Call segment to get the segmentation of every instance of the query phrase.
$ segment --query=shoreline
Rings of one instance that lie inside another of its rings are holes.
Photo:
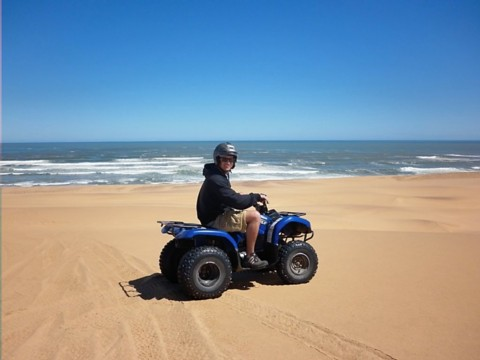
[[[456,172],[439,173],[423,174],[407,174],[385,175],[369,175],[347,176],[337,176],[316,178],[294,179],[263,179],[259,180],[255,179],[251,180],[242,180],[230,179],[232,186],[235,184],[248,184],[283,183],[292,183],[333,181],[338,180],[357,179],[400,178],[427,178],[425,179],[439,177],[444,178],[467,177],[480,177],[480,171],[460,171]],[[59,188],[82,188],[91,187],[95,188],[110,187],[116,187],[120,188],[127,187],[143,187],[180,186],[200,186],[203,180],[196,182],[174,183],[170,182],[151,184],[140,183],[122,184],[98,184],[52,185],[16,186],[18,185],[4,185],[0,184],[0,190],[13,189],[39,189],[48,188],[52,189]]]
[[[179,220],[196,223],[195,202],[200,184],[51,186],[27,188],[2,187],[2,358],[23,360],[29,358],[143,358],[176,359],[187,354],[190,359],[227,358],[242,359],[268,357],[294,358],[421,359],[472,359],[480,352],[480,262],[480,173],[453,173],[449,174],[402,176],[365,176],[316,180],[232,181],[233,188],[240,192],[263,192],[268,194],[271,208],[279,210],[304,211],[315,232],[311,243],[317,251],[320,261],[317,274],[307,285],[283,286],[275,273],[235,272],[233,285],[219,298],[207,301],[189,301],[176,286],[165,280],[158,270],[158,256],[169,236],[162,234],[158,220]],[[250,345],[248,356],[241,356],[246,342]],[[233,332],[242,333],[242,337],[225,337]]]

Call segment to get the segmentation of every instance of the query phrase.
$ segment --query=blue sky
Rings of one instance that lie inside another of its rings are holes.
[[[2,19],[2,137],[4,142],[50,141],[207,140],[273,140],[426,139],[479,140],[480,134],[480,1],[353,0],[349,1],[217,0],[3,0]]]

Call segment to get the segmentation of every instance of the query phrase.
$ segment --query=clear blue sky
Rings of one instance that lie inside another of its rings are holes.
[[[316,139],[480,139],[480,1],[338,0],[270,0],[3,0],[2,138],[4,142],[47,141],[201,140]]]

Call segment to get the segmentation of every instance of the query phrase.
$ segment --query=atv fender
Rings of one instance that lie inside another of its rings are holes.
[[[193,229],[185,230],[179,233],[174,239],[183,241],[188,240],[192,240],[195,246],[207,245],[208,239],[213,240],[218,243],[219,241],[224,243],[224,246],[219,246],[226,249],[231,248],[235,251],[238,251],[238,246],[236,242],[230,234],[226,232],[220,230],[208,228],[200,228],[198,229]],[[179,243],[177,240],[177,244]]]
[[[270,227],[268,231],[267,238],[267,243],[274,245],[278,245],[280,239],[279,235],[282,231],[288,236],[297,236],[301,234],[305,234],[305,242],[307,240],[306,235],[312,233],[313,233],[310,222],[303,218],[296,216],[289,216],[285,217],[282,217],[273,222]]]

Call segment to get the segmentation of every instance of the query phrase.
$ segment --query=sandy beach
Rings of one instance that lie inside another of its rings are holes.
[[[170,237],[161,233],[157,220],[179,220],[196,222],[195,201],[199,185],[47,187],[2,188],[2,359],[14,360],[73,359],[373,359],[478,359],[480,351],[480,173],[425,176],[369,177],[298,181],[231,183],[240,192],[263,192],[268,194],[271,207],[279,210],[306,211],[316,234],[311,241],[319,256],[319,271],[309,284],[284,286],[275,273],[244,272],[235,274],[232,286],[218,299],[199,301],[188,300],[176,285],[170,283],[159,273],[158,258],[161,250]]]

